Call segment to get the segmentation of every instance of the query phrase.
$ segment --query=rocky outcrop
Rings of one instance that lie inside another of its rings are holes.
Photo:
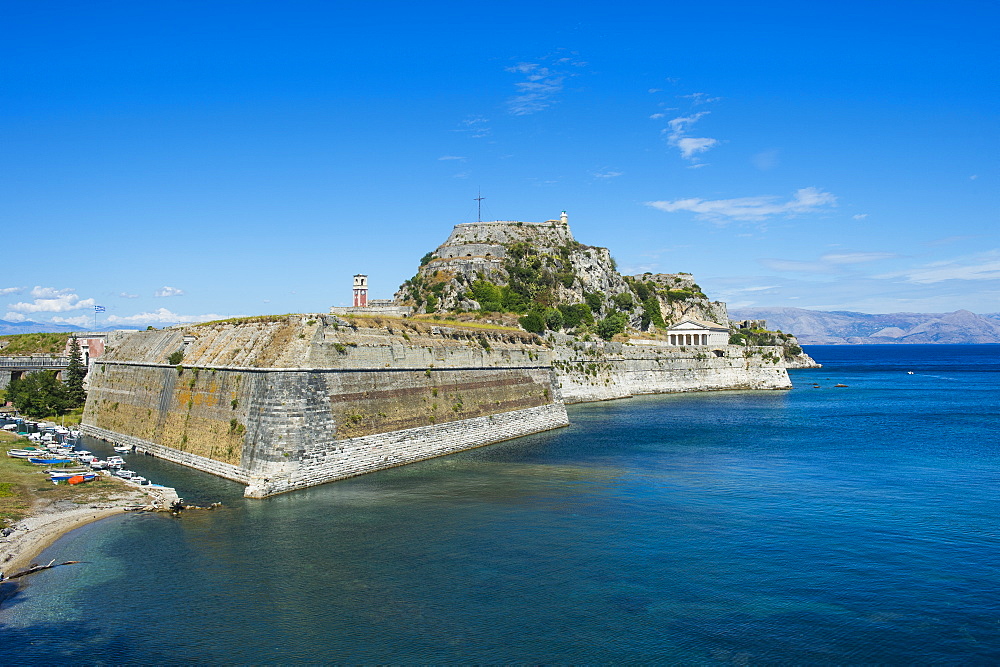
[[[611,315],[621,316],[629,328],[646,331],[655,326],[663,327],[689,318],[726,324],[728,320],[725,303],[710,301],[688,273],[621,276],[608,248],[585,245],[575,240],[565,217],[541,222],[502,221],[458,224],[443,244],[425,256],[416,275],[404,283],[395,296],[397,303],[414,307],[418,312],[491,311],[540,312],[575,306],[582,307],[583,324]],[[581,323],[574,315],[567,326],[551,325],[561,329],[574,329]]]

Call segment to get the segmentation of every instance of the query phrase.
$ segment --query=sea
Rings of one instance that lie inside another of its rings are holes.
[[[262,500],[244,500],[240,485],[150,457],[131,455],[128,465],[155,482],[176,487],[189,504],[224,503],[220,510],[162,514],[125,514],[91,524],[62,537],[36,560],[84,561],[32,575],[21,589],[5,589],[0,607],[0,664],[254,663],[863,664],[967,665],[1000,663],[1000,346],[901,345],[897,346],[805,346],[823,368],[791,371],[795,388],[788,391],[729,391],[639,397],[570,407],[570,427]],[[108,446],[92,440],[87,448],[104,453]]]

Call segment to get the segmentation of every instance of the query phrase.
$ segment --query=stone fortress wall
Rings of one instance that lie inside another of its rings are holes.
[[[551,351],[518,332],[472,332],[397,321],[385,326],[346,326],[337,317],[305,315],[136,333],[95,363],[82,428],[86,433],[247,484],[247,496],[262,497],[567,425],[568,421],[551,365]],[[169,354],[184,350],[182,364],[168,364]]]
[[[623,398],[635,395],[720,390],[779,390],[793,388],[779,347],[706,346],[673,346],[661,341],[638,341],[634,344],[598,341],[584,342],[566,341],[555,346],[555,366],[563,399],[567,404]]]

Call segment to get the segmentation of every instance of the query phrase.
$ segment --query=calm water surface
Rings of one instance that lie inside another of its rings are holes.
[[[825,368],[792,372],[796,388],[787,392],[728,392],[647,397],[570,407],[570,428],[260,501],[244,501],[241,486],[148,457],[132,456],[129,465],[157,482],[175,486],[189,502],[223,501],[221,511],[115,517],[80,529],[57,542],[39,559],[84,560],[85,564],[42,572],[0,606],[0,663],[247,662],[590,662],[991,664],[1000,660],[1000,532],[998,528],[1000,346],[807,347]]]

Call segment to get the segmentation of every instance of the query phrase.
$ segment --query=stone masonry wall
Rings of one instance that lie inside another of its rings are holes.
[[[725,356],[717,356],[716,351],[707,347],[637,346],[596,341],[561,344],[556,347],[555,369],[565,403],[573,403],[613,399],[642,394],[741,389],[791,389],[791,383],[781,357],[782,348],[727,346],[718,349]]]
[[[138,333],[109,357],[96,361],[83,419],[84,432],[251,485],[247,495],[269,495],[564,425],[568,422],[551,366],[551,350],[525,342],[517,335],[464,333],[437,327],[390,334],[384,328],[349,326],[303,318],[299,321],[269,322]],[[317,364],[301,367],[226,366],[202,363],[236,357],[251,365],[272,360]],[[184,349],[184,360],[200,365],[169,365],[161,360],[176,349]]]

